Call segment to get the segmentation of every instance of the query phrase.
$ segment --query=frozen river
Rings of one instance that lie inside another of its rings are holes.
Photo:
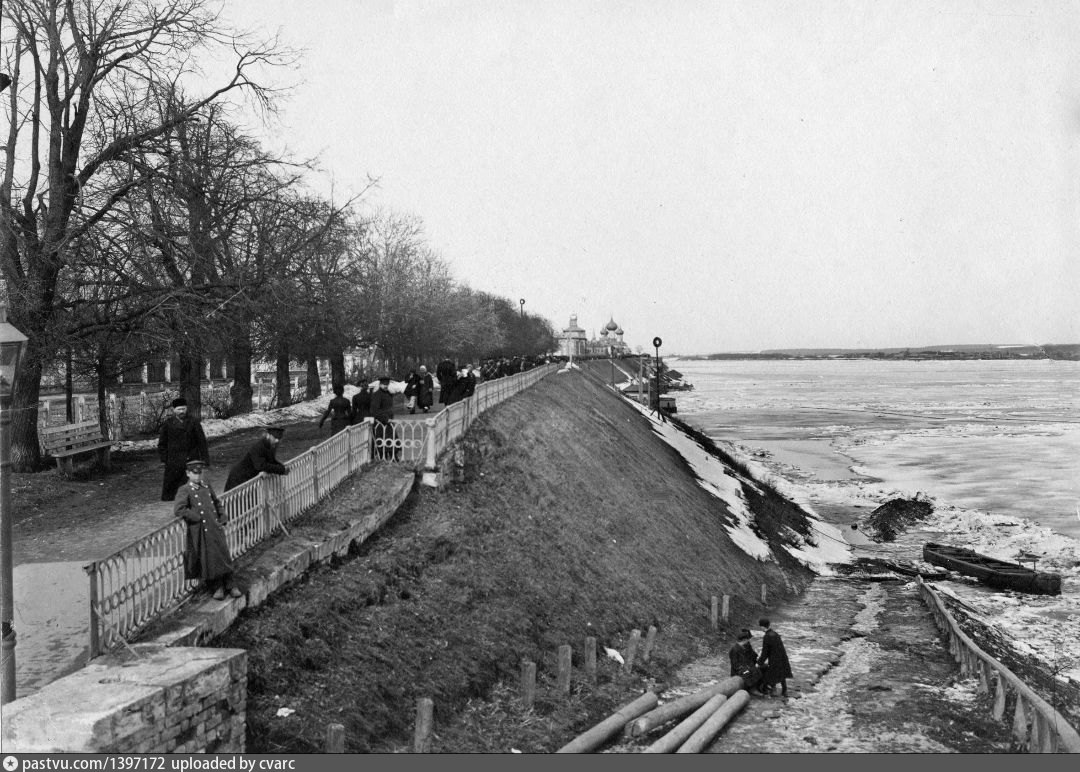
[[[669,358],[666,362],[694,384],[694,391],[677,393],[678,414],[716,440],[737,444],[792,483],[809,505],[874,507],[896,495],[926,494],[942,505],[1018,516],[1080,540],[1080,362],[1040,360],[924,361],[822,360],[774,361],[700,361]]]

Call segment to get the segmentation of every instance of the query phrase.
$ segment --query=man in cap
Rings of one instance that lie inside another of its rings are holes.
[[[173,501],[179,488],[186,480],[185,464],[190,460],[201,460],[209,467],[208,444],[200,422],[189,414],[186,399],[178,398],[171,401],[172,415],[165,419],[160,429],[157,449],[161,462],[165,465],[161,497],[162,501]]]
[[[276,448],[284,434],[284,427],[278,426],[267,426],[263,436],[250,446],[243,458],[230,468],[229,474],[224,489],[226,491],[256,477],[261,472],[284,475],[289,473],[288,468],[276,460]]]
[[[729,648],[730,670],[730,676],[740,676],[743,680],[744,684],[743,688],[750,691],[761,679],[761,672],[757,665],[757,655],[751,643],[752,635],[749,629],[744,628],[739,631],[736,643]]]
[[[768,618],[763,617],[759,621],[759,625],[764,631],[763,640],[758,665],[763,670],[762,681],[760,691],[764,694],[772,696],[774,685],[780,683],[782,697],[788,697],[786,679],[793,677],[789,659],[786,649],[780,636],[775,630],[771,629],[771,624]]]
[[[391,422],[393,415],[393,395],[389,392],[390,376],[381,376],[379,380],[379,387],[372,396],[370,406],[371,416],[374,420],[374,436],[376,457],[381,459],[396,458],[398,454],[394,445],[394,434]]]
[[[174,514],[185,521],[187,528],[184,562],[185,579],[200,579],[216,600],[223,600],[227,591],[233,599],[243,595],[234,582],[234,571],[223,526],[226,517],[224,509],[209,483],[202,478],[206,464],[197,458],[186,463],[185,469],[188,482],[179,488],[174,501]]]

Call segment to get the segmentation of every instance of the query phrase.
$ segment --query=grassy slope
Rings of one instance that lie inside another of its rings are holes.
[[[244,616],[217,644],[249,649],[248,752],[319,752],[327,723],[345,724],[347,752],[404,750],[409,745],[416,697],[431,696],[436,706],[435,752],[553,751],[639,693],[645,683],[661,686],[681,663],[730,643],[731,631],[759,615],[759,584],[768,581],[773,598],[805,583],[808,574],[792,562],[759,564],[732,544],[722,527],[726,508],[697,485],[678,455],[658,439],[633,408],[579,372],[557,374],[480,417],[463,443],[467,461],[463,480],[441,492],[419,488],[385,529],[346,562],[318,569],[263,607]],[[570,701],[552,692],[558,645],[572,644],[576,669],[585,636],[622,652],[633,627],[645,631],[651,623],[660,629],[653,657],[637,677],[625,677],[600,649],[600,674],[595,688],[576,680]],[[513,698],[522,657],[538,662],[538,699],[532,711],[523,711]],[[718,635],[708,630],[709,597],[732,594],[732,623]],[[784,502],[757,502],[764,534],[776,531],[772,519],[782,514],[789,525],[798,513]],[[351,501],[347,490],[320,507],[347,511]],[[280,706],[297,711],[284,719],[275,715]]]

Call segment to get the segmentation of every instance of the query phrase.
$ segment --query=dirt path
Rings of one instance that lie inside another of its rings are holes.
[[[914,586],[904,582],[825,577],[815,580],[798,600],[767,612],[789,651],[795,678],[789,681],[789,699],[756,696],[709,748],[711,753],[951,753],[1009,752],[1010,746],[1009,724],[992,721],[988,697],[978,695],[975,680],[961,678]],[[679,674],[684,686],[662,697],[667,700],[729,675],[725,655],[693,663]],[[619,748],[624,752],[635,752],[662,735],[656,733],[640,746]],[[760,639],[756,632],[755,648],[760,650]]]

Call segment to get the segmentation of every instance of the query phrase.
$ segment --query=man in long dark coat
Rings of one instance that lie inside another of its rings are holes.
[[[160,460],[165,465],[161,497],[162,501],[173,501],[179,488],[187,481],[186,464],[189,460],[201,460],[209,467],[208,444],[200,422],[188,413],[187,401],[182,398],[176,398],[172,403],[173,414],[164,421],[160,429],[157,447]]]
[[[421,365],[417,374],[416,391],[416,407],[426,414],[429,410],[433,403],[433,396],[434,386],[432,377],[425,366]]]
[[[185,473],[189,481],[178,489],[174,502],[174,514],[184,520],[187,526],[187,534],[184,559],[185,578],[202,580],[215,599],[223,600],[227,591],[233,599],[243,595],[234,582],[234,571],[224,530],[225,513],[219,500],[209,483],[203,479],[204,461],[197,459],[187,462]]]
[[[772,694],[774,685],[780,683],[782,696],[787,697],[787,690],[786,679],[793,676],[786,649],[779,634],[770,628],[770,620],[766,618],[761,618],[758,625],[764,629],[764,635],[760,654],[757,665],[763,669],[761,688],[762,694]]]
[[[371,415],[374,420],[374,430],[375,456],[380,459],[396,459],[398,454],[394,446],[394,433],[391,421],[393,417],[393,396],[389,390],[390,376],[384,376],[379,379],[379,386],[371,398]]]
[[[440,404],[451,404],[451,395],[456,379],[456,370],[453,362],[449,359],[444,359],[437,365],[436,372],[436,378],[438,379],[440,388],[440,395],[439,400]]]
[[[276,448],[279,443],[284,432],[284,427],[271,426],[266,428],[264,436],[253,444],[248,450],[243,458],[231,467],[224,490],[227,491],[255,477],[261,472],[284,475],[289,473],[288,468],[276,459]]]
[[[363,378],[357,384],[359,390],[352,398],[352,421],[353,425],[361,423],[366,418],[370,416],[371,398],[371,392],[368,384]]]

